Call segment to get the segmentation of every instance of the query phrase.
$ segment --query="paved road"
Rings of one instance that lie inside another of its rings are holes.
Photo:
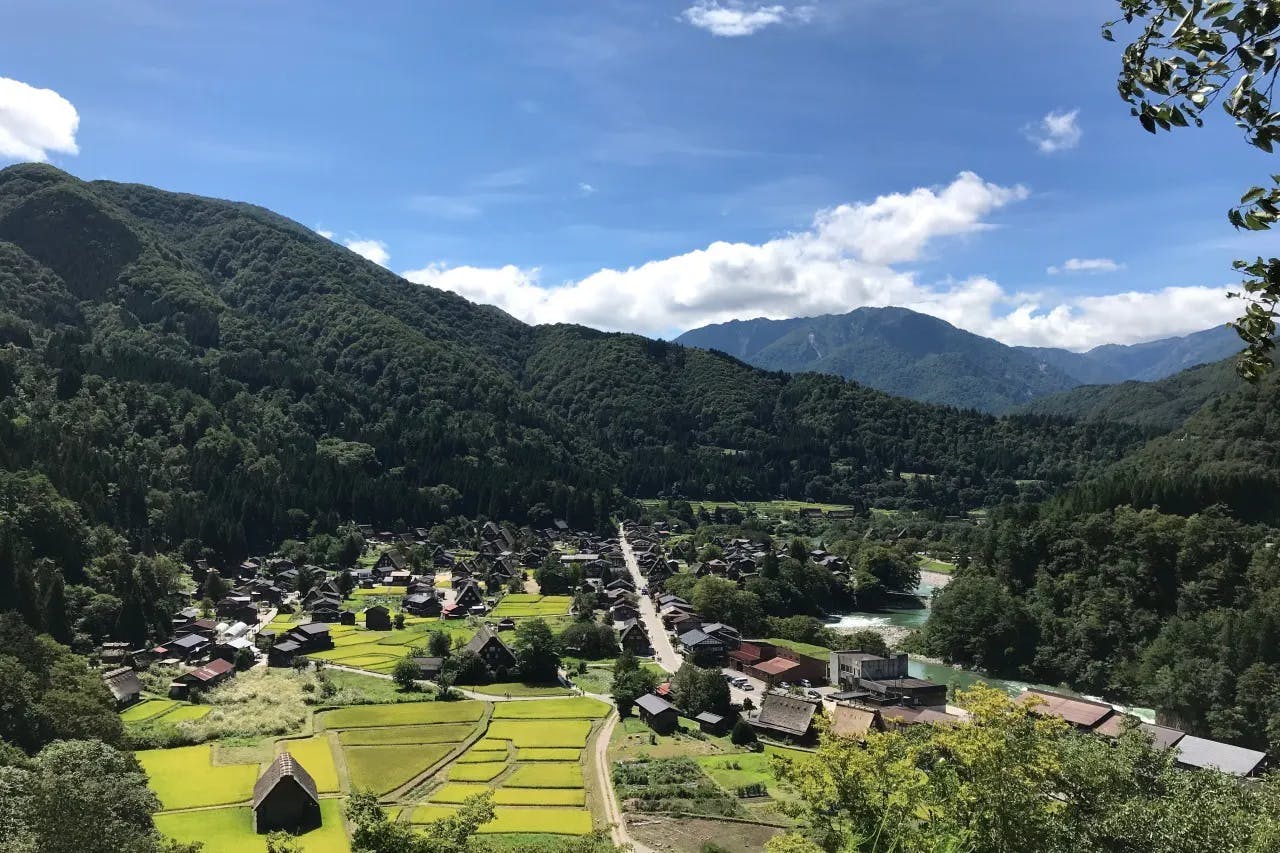
[[[657,663],[668,672],[673,673],[679,669],[682,659],[675,651],[668,634],[658,614],[654,603],[650,597],[639,594],[639,610],[651,642]],[[625,562],[638,592],[648,584],[641,573],[631,547],[621,526],[618,531]]]

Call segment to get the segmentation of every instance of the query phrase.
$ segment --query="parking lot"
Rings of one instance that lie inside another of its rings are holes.
[[[722,671],[726,677],[730,677],[735,680],[730,682],[731,700],[737,704],[741,704],[744,699],[750,697],[754,705],[758,707],[761,701],[761,696],[769,690],[766,683],[761,680],[748,676],[729,667],[723,667]],[[801,689],[801,694],[806,698],[815,698],[810,692],[819,694],[823,699],[825,704],[830,704],[829,695],[838,691],[834,688],[829,686],[818,686],[806,688],[801,685],[792,685]]]

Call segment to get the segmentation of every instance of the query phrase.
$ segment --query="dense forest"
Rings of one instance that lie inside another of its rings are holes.
[[[355,516],[379,525],[425,524],[463,512],[543,525],[557,515],[580,527],[600,528],[624,496],[793,497],[960,512],[1005,500],[1028,487],[1055,490],[1099,472],[1142,443],[1136,428],[1029,416],[1002,419],[904,401],[836,378],[765,373],[727,357],[628,335],[608,335],[576,327],[532,327],[446,292],[411,284],[291,221],[256,207],[105,182],[85,183],[49,166],[28,164],[0,171],[0,470],[0,540],[10,554],[1,584],[26,587],[22,600],[53,595],[47,559],[68,581],[127,600],[150,600],[131,635],[159,622],[168,564],[146,555],[207,552],[232,561],[291,537],[330,532]]]

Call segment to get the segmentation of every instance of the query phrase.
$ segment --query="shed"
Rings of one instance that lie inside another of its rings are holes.
[[[317,827],[322,823],[317,786],[310,774],[287,751],[279,755],[255,783],[252,802],[255,831],[260,834],[281,830],[298,833]]]
[[[640,719],[655,731],[663,734],[672,732],[678,725],[678,714],[676,708],[660,696],[650,693],[638,698],[635,703]]]
[[[390,613],[387,607],[380,605],[373,605],[364,609],[365,625],[368,630],[381,631],[390,631],[392,626]]]
[[[707,734],[717,736],[723,734],[727,727],[726,720],[724,716],[708,711],[704,711],[694,718],[699,725],[700,730]]]

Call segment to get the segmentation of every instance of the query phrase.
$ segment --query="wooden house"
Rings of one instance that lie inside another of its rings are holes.
[[[300,833],[320,826],[322,820],[317,787],[313,777],[285,751],[276,758],[255,784],[252,801],[255,833],[264,834],[279,830],[295,833]]]

